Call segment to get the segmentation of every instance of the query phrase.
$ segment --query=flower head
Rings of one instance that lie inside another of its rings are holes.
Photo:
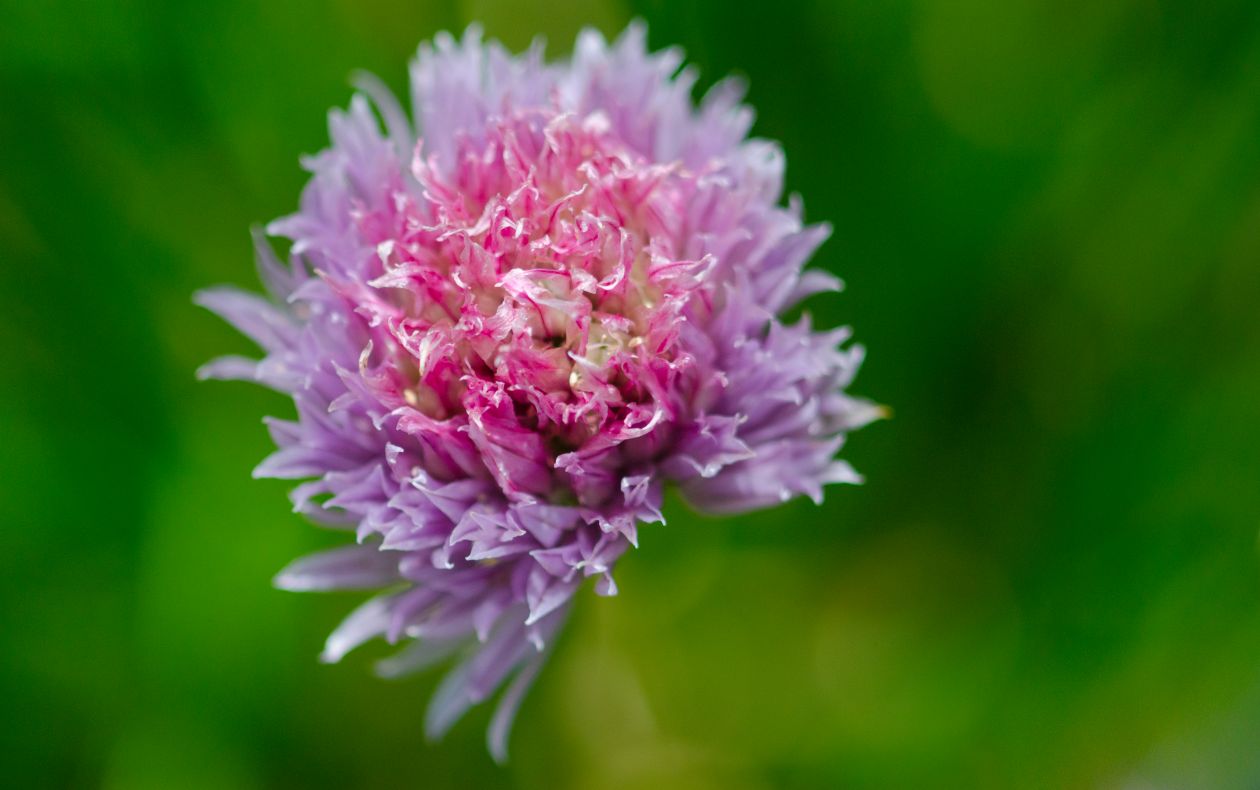
[[[267,352],[261,362],[225,357],[202,368],[204,377],[254,380],[294,397],[298,419],[268,421],[278,449],[255,470],[255,476],[305,480],[292,491],[293,507],[318,522],[355,531],[355,544],[300,559],[278,574],[277,585],[290,590],[383,589],[350,615],[329,638],[322,657],[331,662],[375,636],[408,644],[378,668],[391,677],[460,655],[429,706],[426,728],[435,737],[511,678],[489,729],[490,750],[502,759],[511,721],[583,579],[593,576],[598,594],[615,594],[612,569],[644,523],[659,522],[663,487],[672,483],[697,509],[742,512],[805,494],[819,501],[824,484],[859,480],[836,455],[845,433],[876,417],[876,408],[843,393],[861,361],[860,347],[841,348],[848,330],[816,332],[806,320],[786,325],[778,317],[809,294],[838,288],[838,280],[802,266],[830,231],[824,225],[803,226],[798,202],[781,208],[783,158],[777,145],[745,138],[752,119],[735,82],[719,82],[696,109],[689,98],[694,79],[676,51],[648,54],[642,27],[633,26],[614,45],[587,31],[566,63],[546,64],[539,48],[515,58],[471,28],[460,42],[444,34],[420,50],[411,72],[415,128],[387,90],[365,77],[348,110],[330,114],[331,148],[304,162],[312,174],[298,213],[270,224],[268,233],[292,240],[287,266],[258,233],[258,262],[271,300],[225,288],[202,292],[198,299],[249,335]]]

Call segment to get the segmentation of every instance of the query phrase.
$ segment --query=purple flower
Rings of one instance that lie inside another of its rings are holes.
[[[599,595],[616,593],[611,571],[644,523],[661,522],[662,490],[670,482],[699,510],[727,513],[765,507],[804,493],[818,502],[825,484],[860,480],[848,464],[834,459],[846,433],[879,416],[878,408],[844,393],[862,358],[860,347],[840,348],[849,330],[815,332],[806,320],[786,325],[777,317],[810,294],[840,287],[828,273],[801,270],[830,229],[802,225],[799,202],[780,207],[784,159],[776,144],[746,138],[752,117],[737,82],[722,81],[694,108],[690,96],[695,76],[675,49],[649,55],[642,26],[633,26],[613,45],[588,30],[568,62],[547,64],[539,46],[516,58],[471,27],[460,42],[445,34],[421,48],[411,70],[414,128],[395,98],[374,79],[363,78],[348,110],[330,113],[331,147],[303,163],[312,174],[298,213],[271,223],[266,232],[292,240],[287,266],[257,234],[257,262],[271,299],[229,289],[204,290],[197,299],[251,337],[266,352],[261,362],[228,356],[204,367],[202,378],[253,380],[294,397],[298,419],[267,421],[278,450],[259,465],[254,476],[304,480],[292,491],[293,508],[319,523],[354,531],[356,543],[296,560],[275,581],[288,590],[380,589],[329,636],[322,658],[331,662],[376,636],[406,645],[377,668],[391,678],[459,656],[429,705],[425,729],[434,738],[510,678],[488,732],[491,754],[502,760],[512,720],[583,580],[593,576]]]

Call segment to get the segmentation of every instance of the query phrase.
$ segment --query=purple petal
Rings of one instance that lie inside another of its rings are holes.
[[[320,552],[303,557],[286,566],[273,580],[273,584],[280,589],[296,592],[378,588],[399,581],[398,556],[394,553],[380,551],[377,547],[355,545]]]

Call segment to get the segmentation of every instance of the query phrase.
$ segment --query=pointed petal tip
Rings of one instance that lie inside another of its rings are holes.
[[[309,586],[303,583],[301,579],[285,569],[276,574],[272,580],[272,586],[277,589],[288,592],[303,592],[309,590]]]
[[[217,296],[232,287],[224,285],[220,285],[199,289],[193,292],[191,300],[194,305],[210,311],[215,312],[214,306]]]

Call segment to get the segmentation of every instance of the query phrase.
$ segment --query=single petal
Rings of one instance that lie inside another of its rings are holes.
[[[378,588],[399,581],[397,553],[378,550],[376,546],[353,545],[324,551],[302,557],[285,567],[274,579],[273,584],[280,589],[296,592]]]

